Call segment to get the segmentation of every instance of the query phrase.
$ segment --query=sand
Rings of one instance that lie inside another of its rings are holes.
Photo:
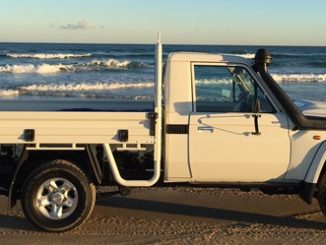
[[[316,201],[310,206],[301,201],[297,196],[289,195],[278,195],[270,196],[257,191],[246,193],[232,189],[226,190],[210,188],[185,188],[163,188],[133,189],[129,197],[113,197],[107,200],[99,201],[90,219],[82,226],[74,230],[63,233],[49,233],[38,230],[25,219],[18,205],[13,214],[4,210],[6,198],[0,198],[0,244],[88,244],[224,244],[293,244],[297,243],[304,244],[319,244],[326,243],[326,220],[320,212]]]

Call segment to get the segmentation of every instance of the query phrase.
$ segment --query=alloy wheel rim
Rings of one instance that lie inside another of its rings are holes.
[[[66,218],[72,214],[75,210],[77,206],[78,202],[78,196],[77,187],[68,180],[64,178],[52,178],[47,180],[38,188],[36,198],[36,206],[40,213],[47,218],[54,220],[61,220]]]

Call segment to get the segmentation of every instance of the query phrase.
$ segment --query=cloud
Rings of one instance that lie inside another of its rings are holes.
[[[87,30],[95,28],[95,25],[94,25],[88,21],[86,20],[82,20],[78,22],[79,23],[73,24],[69,23],[65,25],[60,26],[61,29],[68,30]]]

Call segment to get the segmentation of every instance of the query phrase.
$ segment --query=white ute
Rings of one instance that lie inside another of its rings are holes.
[[[257,188],[269,194],[286,193],[299,194],[308,204],[317,196],[322,212],[326,215],[326,107],[323,103],[301,102],[295,105],[268,73],[267,68],[271,61],[271,55],[265,50],[258,50],[254,61],[230,55],[197,53],[170,53],[165,65],[164,85],[162,79],[162,46],[159,40],[156,52],[156,93],[154,109],[134,111],[82,110],[71,109],[58,111],[51,103],[45,102],[31,110],[25,103],[21,108],[9,103],[0,105],[0,193],[9,197],[9,209],[20,199],[26,217],[35,225],[47,231],[64,231],[81,225],[92,212],[96,199],[105,198],[117,193],[126,194],[129,187],[167,186],[171,184],[206,185],[224,188],[234,187],[246,190]],[[100,186],[117,186],[121,192],[104,193],[98,191]]]

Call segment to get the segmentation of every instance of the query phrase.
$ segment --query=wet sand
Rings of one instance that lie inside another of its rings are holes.
[[[147,189],[134,189],[128,197],[115,197],[98,202],[90,219],[82,226],[74,230],[63,233],[49,233],[38,230],[25,219],[18,206],[13,213],[5,211],[6,199],[0,198],[0,244],[102,244],[260,244],[264,243],[281,244],[319,244],[326,243],[326,220],[320,212],[316,201],[310,206],[306,204],[296,196],[288,195],[279,195],[269,196],[257,191],[246,193],[231,189],[225,190],[209,188],[205,189],[199,188],[151,188]]]

